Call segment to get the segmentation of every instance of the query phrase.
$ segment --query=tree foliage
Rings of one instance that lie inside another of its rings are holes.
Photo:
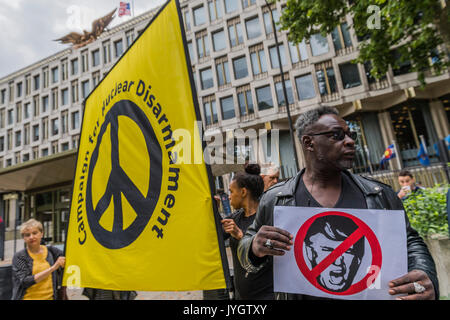
[[[295,43],[300,43],[304,38],[308,41],[313,34],[320,33],[324,36],[332,32],[334,28],[342,22],[348,14],[351,18],[353,23],[348,25],[355,30],[356,35],[367,40],[359,42],[359,57],[354,62],[363,63],[370,60],[372,66],[371,75],[379,79],[385,75],[390,65],[396,70],[399,66],[399,61],[410,61],[412,65],[411,71],[417,71],[422,84],[425,84],[425,72],[432,66],[435,72],[439,73],[449,66],[444,57],[448,54],[435,50],[439,45],[443,44],[447,51],[450,52],[450,33],[449,29],[450,21],[448,5],[443,8],[444,0],[355,0],[351,1],[343,0],[287,0],[287,5],[281,17],[280,22],[282,29],[289,31],[289,40]],[[397,49],[400,55],[399,59],[395,59],[392,53],[392,49]]]

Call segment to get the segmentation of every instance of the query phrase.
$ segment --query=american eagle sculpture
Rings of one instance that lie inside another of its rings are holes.
[[[100,18],[93,21],[92,26],[92,31],[90,32],[83,30],[83,34],[78,33],[76,32],[72,32],[58,39],[53,41],[60,41],[60,43],[64,44],[68,43],[72,43],[73,48],[79,48],[88,44],[96,40],[101,33],[103,33],[106,28],[110,23],[113,19],[117,8],[115,9],[103,17]]]

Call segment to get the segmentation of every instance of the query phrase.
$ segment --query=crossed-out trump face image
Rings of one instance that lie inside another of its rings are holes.
[[[313,269],[316,266],[329,255],[346,239],[359,227],[349,218],[335,215],[322,217],[315,220],[310,227],[305,237],[305,243],[306,255]],[[350,247],[332,263],[317,276],[317,281],[319,285],[328,290],[334,292],[344,292],[351,286],[361,263],[364,253],[364,237],[363,237]]]

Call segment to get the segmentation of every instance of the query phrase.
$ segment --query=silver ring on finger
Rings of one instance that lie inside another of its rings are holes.
[[[425,287],[417,282],[413,282],[414,288],[415,293],[423,293],[426,289]]]
[[[273,249],[273,244],[271,240],[269,239],[268,238],[264,244],[264,246],[270,249]]]

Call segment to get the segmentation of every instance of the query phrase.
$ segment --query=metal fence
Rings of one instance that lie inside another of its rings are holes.
[[[449,183],[449,169],[446,163],[440,163],[431,166],[423,167],[424,166],[407,168],[413,175],[417,184],[424,187],[432,187],[438,184],[444,184]],[[374,179],[389,185],[395,190],[399,190],[400,186],[398,182],[398,175],[401,170],[390,171],[378,172],[368,176]]]

